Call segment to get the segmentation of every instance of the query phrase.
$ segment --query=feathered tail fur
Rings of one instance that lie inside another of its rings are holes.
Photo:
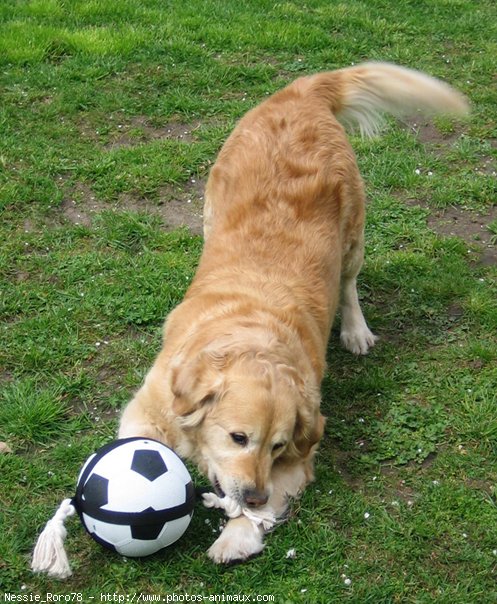
[[[466,115],[469,110],[469,104],[464,96],[447,84],[422,72],[382,62],[371,62],[330,72],[323,72],[310,77],[308,81],[310,92],[324,98],[330,103],[332,111],[343,124],[358,125],[362,135],[368,137],[375,135],[382,124],[382,114],[405,115],[417,110],[430,114],[441,114]]]

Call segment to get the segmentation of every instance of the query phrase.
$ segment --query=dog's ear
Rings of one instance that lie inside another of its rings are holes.
[[[175,414],[185,419],[190,426],[197,425],[203,419],[205,408],[214,402],[222,393],[224,381],[223,373],[221,371],[222,363],[220,359],[216,359],[211,353],[202,352],[189,361],[175,363],[172,369],[171,378],[171,389],[174,396],[172,407]]]
[[[299,458],[306,459],[312,453],[315,446],[320,440],[323,434],[326,419],[320,412],[318,408],[309,413],[309,410],[298,410],[293,440],[293,445]]]
[[[303,397],[302,404],[298,407],[292,443],[288,450],[289,456],[305,459],[314,453],[317,444],[323,435],[326,419],[320,412],[320,393],[319,388],[309,383],[304,383],[299,380],[296,384]]]

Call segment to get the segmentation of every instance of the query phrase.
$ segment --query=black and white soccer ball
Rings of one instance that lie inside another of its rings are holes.
[[[195,499],[194,487],[188,470],[174,451],[158,441],[141,438],[128,438],[115,441],[101,448],[87,460],[80,473],[73,503],[86,530],[98,543],[123,555],[131,557],[139,557],[153,554],[177,541],[186,530],[192,518]]]

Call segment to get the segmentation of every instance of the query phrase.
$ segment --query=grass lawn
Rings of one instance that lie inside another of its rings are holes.
[[[420,603],[481,604],[497,602],[497,94],[496,90],[497,14],[494,0],[317,0],[278,2],[263,0],[3,0],[0,4],[0,442],[0,595],[75,594],[76,601],[99,602],[101,593],[191,596],[268,595],[277,603]],[[221,514],[198,506],[190,528],[178,544],[147,560],[122,559],[93,543],[76,520],[69,521],[67,547],[75,574],[63,583],[30,573],[30,554],[37,535],[62,499],[73,494],[77,472],[89,454],[114,437],[119,411],[139,385],[159,349],[162,320],[182,298],[199,258],[202,192],[210,164],[239,116],[300,74],[350,65],[368,59],[384,59],[427,71],[459,87],[473,102],[472,118],[461,124],[439,119],[433,125],[417,118],[387,123],[381,139],[353,142],[368,191],[367,258],[360,281],[365,315],[380,341],[367,358],[356,358],[341,349],[335,329],[329,348],[329,371],[323,385],[323,411],[329,418],[317,461],[317,480],[293,507],[292,519],[267,538],[266,552],[246,564],[222,568],[211,563],[205,552],[217,535]]]

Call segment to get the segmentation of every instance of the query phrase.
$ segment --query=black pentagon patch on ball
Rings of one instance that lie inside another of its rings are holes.
[[[147,540],[154,540],[158,538],[161,532],[164,527],[164,523],[160,523],[160,524],[137,526],[132,525],[130,526],[132,538],[134,539]]]
[[[84,501],[93,506],[102,507],[108,503],[108,486],[109,480],[94,473],[90,477],[84,486],[82,496]]]
[[[162,457],[158,451],[150,450],[138,450],[134,452],[131,467],[131,469],[150,481],[152,481],[168,471],[167,467]]]

